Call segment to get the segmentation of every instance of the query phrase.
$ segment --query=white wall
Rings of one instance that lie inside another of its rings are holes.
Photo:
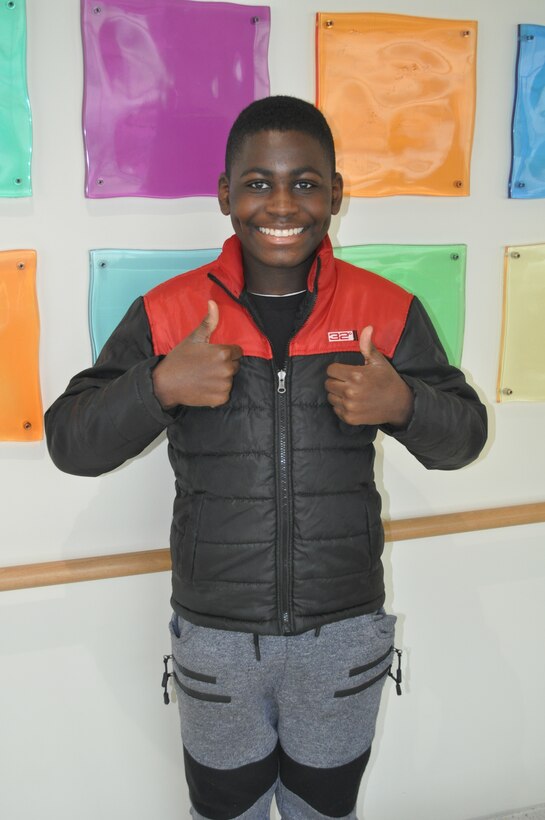
[[[545,801],[542,694],[545,665],[542,651],[545,608],[545,524],[388,545],[385,554],[390,606],[399,617],[398,643],[404,646],[407,683],[402,699],[387,685],[374,752],[359,802],[367,820],[461,820]],[[169,578],[164,574],[2,594],[0,600],[0,816],[5,820],[67,820],[180,818],[189,816],[174,707],[164,708],[159,687],[163,652],[168,652]],[[270,59],[271,91],[314,99],[314,11],[376,11],[479,20],[477,113],[472,168],[472,194],[468,199],[396,198],[347,200],[332,229],[334,244],[459,242],[468,244],[466,328],[463,367],[490,409],[491,439],[480,461],[458,473],[428,473],[391,440],[379,444],[378,477],[389,518],[544,500],[544,404],[494,404],[500,329],[503,245],[545,242],[545,202],[506,199],[517,23],[545,24],[543,0],[392,0],[388,3],[332,0],[322,6],[311,0],[269,0],[272,12]],[[89,201],[83,197],[84,164],[81,131],[82,64],[78,3],[74,0],[27,0],[29,85],[34,121],[33,199],[0,201],[0,249],[32,247],[38,249],[38,288],[42,327],[41,373],[44,404],[48,407],[74,373],[89,364],[91,357],[87,328],[88,250],[93,247],[186,248],[219,246],[231,229],[213,199]],[[162,441],[138,458],[108,476],[89,480],[60,474],[49,461],[44,444],[0,444],[0,566],[167,546],[173,483]]]

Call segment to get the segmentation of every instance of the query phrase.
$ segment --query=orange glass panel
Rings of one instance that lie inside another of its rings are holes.
[[[545,311],[545,244],[525,246],[510,246],[506,248],[504,272],[504,297],[502,339],[497,394],[497,400],[503,402],[528,401],[545,401],[545,325],[543,318]]]
[[[345,189],[351,196],[384,196],[404,194],[453,196],[467,196],[469,192],[470,161],[475,109],[475,68],[477,25],[475,21],[437,19],[375,13],[318,13],[316,43],[317,83],[317,104],[331,124],[337,148],[339,169],[345,179]]]
[[[35,441],[43,438],[42,406],[40,393],[38,356],[39,336],[39,319],[35,285],[36,265],[36,252],[32,250],[14,250],[0,252],[0,441]]]

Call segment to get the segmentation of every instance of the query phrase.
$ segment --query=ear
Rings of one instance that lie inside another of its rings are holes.
[[[220,176],[218,182],[218,200],[222,214],[225,215],[230,215],[229,190],[229,179],[225,173]]]
[[[332,215],[338,214],[341,206],[343,195],[343,179],[340,173],[335,173],[332,182],[332,194],[331,211]]]

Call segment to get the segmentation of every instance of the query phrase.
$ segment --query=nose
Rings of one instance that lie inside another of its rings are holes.
[[[270,195],[267,199],[267,209],[270,214],[286,217],[296,213],[298,206],[290,186],[277,185],[272,191]]]

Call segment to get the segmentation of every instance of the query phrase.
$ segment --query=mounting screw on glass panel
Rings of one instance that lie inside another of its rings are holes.
[[[459,259],[459,254],[455,253],[453,253],[450,255],[450,259],[455,261]]]
[[[104,184],[104,180],[103,178],[99,178],[96,180],[97,184],[98,185],[102,185]]]
[[[516,182],[515,187],[521,189],[526,187],[526,186],[525,182],[521,181],[517,181],[519,182]]]
[[[330,19],[329,19],[325,21],[325,28],[332,28],[334,25],[334,21]]]
[[[463,181],[461,180],[454,180],[454,187],[458,188],[462,188],[463,186]]]
[[[505,395],[512,395],[513,391],[511,388],[506,387],[504,388],[503,388],[501,392]]]
[[[24,262],[21,262],[17,263],[17,269],[19,270],[21,270],[25,269],[25,264]]]
[[[515,251],[514,251],[510,253],[511,258],[515,259],[519,259],[521,255],[519,252]]]
[[[464,37],[468,37],[471,35],[471,31],[469,30],[465,30],[461,31],[461,36]]]
[[[101,260],[98,264],[99,267],[101,268],[105,268],[107,266],[107,262],[103,260]]]
[[[18,177],[14,179],[14,183],[17,185],[21,185],[22,183],[22,178]]]
[[[99,14],[102,12],[102,8],[99,6],[95,6],[93,9],[93,14]]]
[[[29,430],[32,428],[32,424],[30,421],[27,421],[23,422],[23,429],[28,430]]]
[[[8,0],[8,1],[6,4],[6,5],[8,9],[12,9],[14,8],[16,4],[15,4],[14,0]]]
[[[257,16],[253,16],[255,17],[252,17],[251,21],[253,24],[257,24],[259,21],[259,17]]]

